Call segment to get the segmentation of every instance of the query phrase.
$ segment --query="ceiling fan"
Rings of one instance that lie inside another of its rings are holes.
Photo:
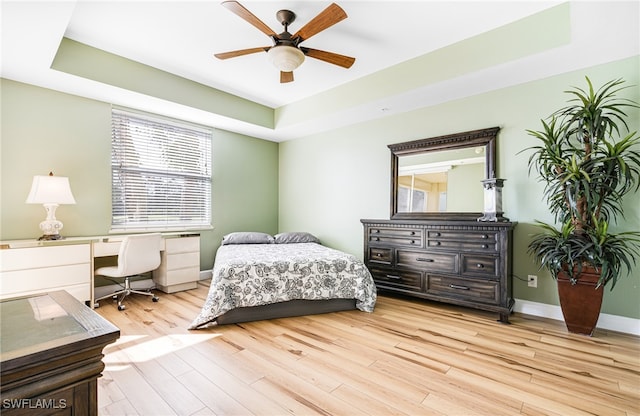
[[[334,53],[300,46],[300,44],[316,34],[339,22],[347,17],[343,9],[335,3],[332,4],[292,35],[288,31],[289,25],[295,20],[296,14],[289,10],[281,10],[276,13],[276,17],[284,27],[284,32],[277,34],[263,22],[237,1],[223,1],[222,5],[264,33],[272,39],[273,46],[258,47],[213,54],[219,59],[226,59],[261,52],[267,52],[269,59],[280,71],[280,83],[286,83],[294,81],[293,70],[300,66],[307,56],[349,69],[355,63],[355,58]]]

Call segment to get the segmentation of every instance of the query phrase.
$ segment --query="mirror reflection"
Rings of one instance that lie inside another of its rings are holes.
[[[388,145],[391,152],[391,219],[477,219],[484,209],[484,189],[481,181],[491,178],[495,178],[496,168],[495,162],[497,133],[501,128],[493,127],[484,129],[470,131]]]
[[[401,213],[482,211],[483,192],[479,182],[485,178],[485,162],[486,158],[484,145],[468,148],[427,152],[413,155],[406,155],[398,158],[398,171],[397,212]]]

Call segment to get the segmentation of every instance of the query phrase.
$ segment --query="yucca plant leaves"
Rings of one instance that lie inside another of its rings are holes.
[[[533,151],[528,160],[529,174],[536,174],[544,186],[544,197],[560,228],[545,223],[537,222],[542,232],[533,236],[528,251],[540,265],[550,270],[556,279],[559,272],[564,266],[573,281],[584,263],[594,266],[601,272],[599,286],[611,282],[611,290],[622,273],[630,271],[640,254],[640,232],[632,231],[615,234],[609,232],[609,224],[624,216],[623,199],[626,194],[640,190],[640,135],[628,131],[626,108],[640,108],[638,103],[617,95],[627,88],[622,79],[610,80],[596,90],[589,78],[585,76],[587,88],[574,87],[564,92],[570,95],[566,106],[553,113],[547,121],[541,120],[542,130],[525,130],[528,134],[538,140],[538,144],[523,151]],[[622,138],[621,131],[627,132]]]

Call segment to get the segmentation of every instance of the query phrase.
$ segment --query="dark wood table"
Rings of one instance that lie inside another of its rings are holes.
[[[102,360],[104,347],[118,339],[121,333],[118,328],[63,290],[45,294],[0,301],[0,414],[5,415],[57,415],[97,416],[97,380],[105,366]]]

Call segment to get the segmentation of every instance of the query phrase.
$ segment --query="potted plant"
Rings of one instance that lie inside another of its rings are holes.
[[[539,144],[524,150],[533,150],[528,162],[530,175],[533,169],[544,184],[544,198],[559,227],[538,221],[543,231],[533,237],[527,248],[541,268],[547,268],[558,283],[559,298],[566,325],[570,332],[591,335],[599,317],[604,287],[609,284],[612,291],[619,278],[630,271],[640,253],[640,232],[632,231],[610,233],[609,226],[623,216],[623,197],[630,192],[637,192],[640,186],[640,136],[635,132],[629,132],[625,110],[639,107],[637,102],[619,97],[619,93],[626,88],[622,79],[611,80],[595,91],[590,79],[586,76],[587,90],[575,87],[565,92],[571,95],[567,105],[553,113],[542,125],[542,131],[527,130],[528,134],[538,139]]]

